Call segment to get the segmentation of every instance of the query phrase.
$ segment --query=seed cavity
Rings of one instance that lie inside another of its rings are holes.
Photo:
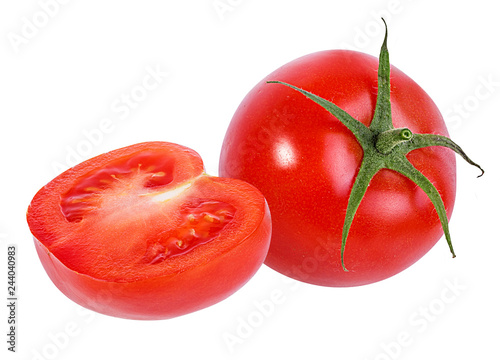
[[[152,265],[160,263],[170,258],[185,254],[190,251],[217,238],[218,236],[234,217],[236,209],[231,205],[223,202],[210,200],[198,200],[197,203],[184,206],[181,211],[183,221],[177,227],[166,233],[159,234],[159,238],[149,245],[144,255],[144,262]]]
[[[61,210],[66,219],[70,222],[79,222],[91,212],[99,209],[103,199],[115,197],[120,198],[127,196],[135,196],[140,192],[149,192],[169,184],[173,181],[174,165],[174,160],[154,151],[145,151],[125,159],[120,158],[100,168],[83,175],[77,179],[71,189],[61,196]]]

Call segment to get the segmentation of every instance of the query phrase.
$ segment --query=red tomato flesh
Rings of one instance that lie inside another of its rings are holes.
[[[263,262],[269,246],[271,227],[269,211],[265,199],[257,189],[242,181],[209,176],[204,173],[202,160],[197,153],[179,145],[161,142],[149,142],[122,148],[89,160],[60,175],[37,193],[29,207],[27,217],[42,264],[57,287],[70,298],[85,307],[109,315],[133,319],[158,319],[174,317],[209,306],[227,297],[249,280]]]

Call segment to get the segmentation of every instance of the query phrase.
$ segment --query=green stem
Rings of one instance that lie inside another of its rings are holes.
[[[384,39],[379,56],[378,81],[377,101],[373,118],[370,124],[370,129],[378,134],[393,128],[390,98],[390,67],[389,54],[387,46],[387,42],[388,32],[387,25],[384,19],[382,19],[386,30]]]
[[[345,126],[351,131],[364,148],[373,142],[372,137],[372,133],[369,128],[333,103],[316,95],[292,85],[279,81],[266,81],[270,84],[279,84],[287,86],[301,93],[328,111],[338,119]]]
[[[463,158],[467,162],[472,165],[478,168],[482,173],[476,177],[480,177],[485,173],[481,166],[476,163],[469,158],[459,145],[454,142],[449,138],[441,135],[431,134],[415,134],[411,142],[405,143],[401,149],[401,151],[407,153],[413,150],[425,147],[435,146],[439,146],[446,147],[452,150]]]
[[[396,129],[393,129],[385,131],[381,133],[377,136],[377,140],[375,146],[378,151],[383,154],[389,154],[396,146],[400,144],[408,141],[413,138],[413,133],[407,128],[400,128]]]
[[[341,249],[341,263],[343,270],[347,272],[344,261],[344,254],[349,231],[354,219],[355,214],[366,192],[371,180],[374,176],[383,166],[379,162],[368,161],[369,157],[364,157],[363,161],[357,175],[350,194],[343,227]]]
[[[404,160],[397,163],[397,166],[388,166],[388,168],[394,170],[410,179],[427,194],[428,197],[431,201],[435,208],[441,223],[442,228],[451,253],[454,258],[456,256],[452,245],[447,215],[444,203],[438,191],[429,179],[426,177],[418,170],[405,158]]]

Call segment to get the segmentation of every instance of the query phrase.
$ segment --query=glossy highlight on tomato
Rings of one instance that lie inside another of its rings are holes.
[[[256,188],[243,181],[210,176],[205,173],[202,161],[197,152],[182,146],[165,142],[146,142],[115,150],[88,160],[61,174],[41,189],[34,197],[27,211],[27,218],[41,262],[55,285],[68,297],[82,306],[107,315],[131,319],[165,319],[189,313],[217,303],[235,292],[253,276],[263,262],[269,247],[271,228],[270,214],[265,198]]]

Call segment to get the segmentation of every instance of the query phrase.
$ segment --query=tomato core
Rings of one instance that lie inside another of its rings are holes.
[[[127,159],[120,159],[77,179],[71,189],[61,197],[61,210],[66,219],[71,222],[79,222],[87,215],[104,207],[103,203],[114,208],[131,205],[138,197],[148,194],[150,190],[170,184],[173,180],[173,174],[174,164],[171,158],[155,152],[144,152]]]

